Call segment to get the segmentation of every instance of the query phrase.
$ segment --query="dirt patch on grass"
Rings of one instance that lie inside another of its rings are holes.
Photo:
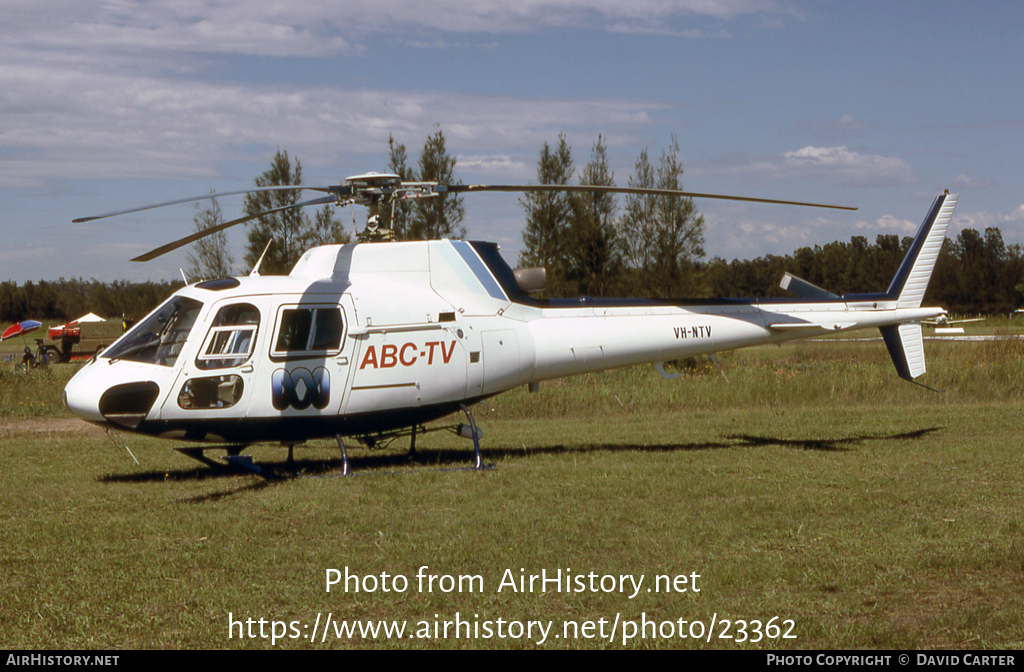
[[[0,437],[8,437],[23,434],[33,434],[58,432],[91,435],[99,435],[103,433],[102,429],[76,418],[58,417],[54,418],[0,418]]]

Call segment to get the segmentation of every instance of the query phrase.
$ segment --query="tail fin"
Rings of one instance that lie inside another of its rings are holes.
[[[884,298],[896,301],[896,308],[920,308],[956,204],[958,196],[947,193],[936,198],[929,212],[918,231]],[[883,327],[879,329],[900,378],[919,384],[914,379],[926,373],[921,323],[914,322]]]
[[[957,202],[957,196],[946,193],[937,197],[917,233],[909,250],[886,292],[887,296],[898,297],[896,308],[920,308]]]

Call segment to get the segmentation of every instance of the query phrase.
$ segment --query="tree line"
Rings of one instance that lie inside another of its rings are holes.
[[[554,297],[589,296],[629,296],[664,298],[699,293],[698,266],[704,255],[704,220],[690,198],[628,194],[620,217],[616,197],[611,193],[549,192],[529,192],[520,200],[527,214],[523,232],[524,248],[518,260],[521,267],[544,266],[547,271],[547,295]],[[648,189],[681,190],[683,169],[675,136],[655,166],[645,148],[636,159],[628,187]],[[544,185],[570,185],[576,173],[571,148],[562,133],[555,148],[544,142],[538,163],[537,182]],[[578,185],[616,187],[603,139],[600,135],[591,150],[590,159],[580,173]]]
[[[778,285],[786,271],[836,294],[886,291],[913,239],[879,234],[873,243],[863,236],[812,247],[803,247],[786,256],[769,255],[751,260],[704,259],[704,221],[689,198],[627,194],[621,216],[614,194],[562,193],[527,193],[521,201],[526,212],[519,266],[544,266],[548,272],[547,297],[598,296],[630,296],[646,298],[769,297],[793,296]],[[954,239],[946,238],[924,301],[961,314],[1007,314],[1024,305],[1024,249],[1018,244],[1005,245],[999,228],[990,227],[982,233],[966,228]],[[629,187],[682,190],[678,140],[674,136],[655,166],[644,149],[638,157],[628,183]],[[570,184],[575,174],[571,148],[561,134],[556,146],[542,145],[536,176],[540,184]],[[616,186],[601,136],[592,147],[590,160],[579,174],[579,185]]]
[[[665,297],[778,297],[793,296],[778,285],[786,271],[836,294],[885,291],[911,243],[912,238],[878,234],[873,244],[861,236],[812,247],[803,247],[788,255],[768,255],[750,260],[725,260],[718,257],[690,264],[691,275],[675,289],[667,287]],[[969,228],[944,241],[925,300],[926,305],[939,305],[956,314],[1007,314],[1024,305],[1024,248],[1019,244],[1005,244],[999,229],[991,226],[982,233]],[[142,282],[117,281],[108,283],[75,278],[24,283],[0,282],[0,322],[6,324],[29,318],[65,321],[93,312],[107,318],[126,317],[138,320],[184,284],[180,281]],[[636,287],[639,282],[635,269],[619,266],[622,277],[603,276],[609,290],[574,293],[545,291],[547,296],[654,296],[641,291],[616,292],[615,287]],[[571,281],[580,276],[565,276],[562,287],[576,289]]]
[[[900,239],[897,235],[878,235],[874,243],[861,236],[853,236],[849,242],[836,241],[822,246],[803,247],[786,256],[768,255],[756,259],[727,261],[716,257],[698,267],[709,296],[793,296],[779,287],[779,281],[787,271],[835,294],[873,292],[885,292],[912,242],[911,236]],[[944,240],[924,301],[925,305],[938,305],[953,313],[994,315],[1008,314],[1024,305],[1024,248],[1018,244],[1005,245],[999,228],[989,227],[982,234],[971,228],[962,230],[956,237]]]
[[[118,281],[103,283],[96,280],[62,279],[55,281],[29,281],[21,285],[11,281],[0,282],[0,320],[4,325],[27,319],[64,322],[81,317],[91,312],[108,319],[126,317],[135,321],[145,315],[167,298],[170,294],[183,286],[183,282],[140,282]]]
[[[798,250],[787,256],[768,255],[752,260],[705,259],[704,220],[690,198],[626,194],[621,212],[616,196],[606,193],[528,192],[519,199],[524,210],[523,249],[517,261],[519,267],[545,266],[548,279],[543,297],[630,296],[645,298],[787,296],[777,283],[787,271],[834,293],[885,291],[912,239],[880,234],[872,244],[863,236]],[[1019,244],[1005,245],[998,227],[979,232],[971,228],[944,242],[925,301],[955,313],[1005,314],[1024,305],[1024,251]],[[261,275],[286,274],[305,250],[314,245],[349,242],[351,238],[329,204],[309,216],[299,207],[256,217],[247,227],[243,270],[236,267],[223,232],[204,238],[189,247],[186,274],[191,282],[250,272],[258,263]],[[28,318],[69,320],[92,311],[105,317],[141,318],[182,284],[178,282],[106,282],[62,279],[55,282],[0,283],[0,321],[11,322]],[[435,198],[398,202],[391,225],[398,241],[465,237],[463,198],[448,194]],[[564,133],[553,146],[545,141],[538,156],[537,184],[615,186],[603,136],[593,144],[588,162],[579,171]],[[439,124],[427,139],[417,163],[411,166],[406,145],[388,136],[388,169],[403,180],[461,184],[455,175],[456,157],[450,153]],[[645,148],[636,159],[628,187],[681,190],[683,170],[676,137],[654,162]],[[302,163],[279,149],[267,170],[255,179],[256,187],[302,185]],[[299,203],[298,189],[248,194],[243,207],[247,216]],[[225,222],[216,198],[196,206],[193,219],[196,232]]]

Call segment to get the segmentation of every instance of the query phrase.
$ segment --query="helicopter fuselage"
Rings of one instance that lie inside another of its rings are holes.
[[[307,251],[289,276],[242,277],[203,282],[181,289],[76,374],[65,389],[66,404],[78,417],[96,424],[176,440],[219,443],[292,442],[331,436],[365,436],[422,424],[509,389],[554,378],[871,327],[881,328],[899,369],[895,348],[912,360],[920,345],[920,322],[945,313],[905,299],[921,249],[912,249],[888,293],[827,298],[679,300],[590,299],[536,300],[519,289],[513,272],[490,242],[440,241],[322,246]],[[933,233],[927,218],[914,244],[940,245],[949,218]],[[939,197],[928,218],[935,220],[943,206]]]

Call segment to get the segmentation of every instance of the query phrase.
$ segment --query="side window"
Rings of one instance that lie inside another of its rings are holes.
[[[191,378],[184,385],[178,395],[178,403],[180,407],[187,410],[194,409],[218,409],[229,408],[237,404],[241,398],[243,390],[243,379],[237,375],[221,375],[218,376]]]
[[[250,304],[242,303],[222,307],[216,315],[196,362],[198,368],[207,370],[228,368],[243,365],[250,357],[254,348],[260,317],[258,309]]]
[[[336,306],[317,306],[313,307],[288,307],[280,311],[279,326],[272,353],[273,357],[284,357],[326,355],[337,353],[341,348],[343,333],[343,322],[340,308]]]

